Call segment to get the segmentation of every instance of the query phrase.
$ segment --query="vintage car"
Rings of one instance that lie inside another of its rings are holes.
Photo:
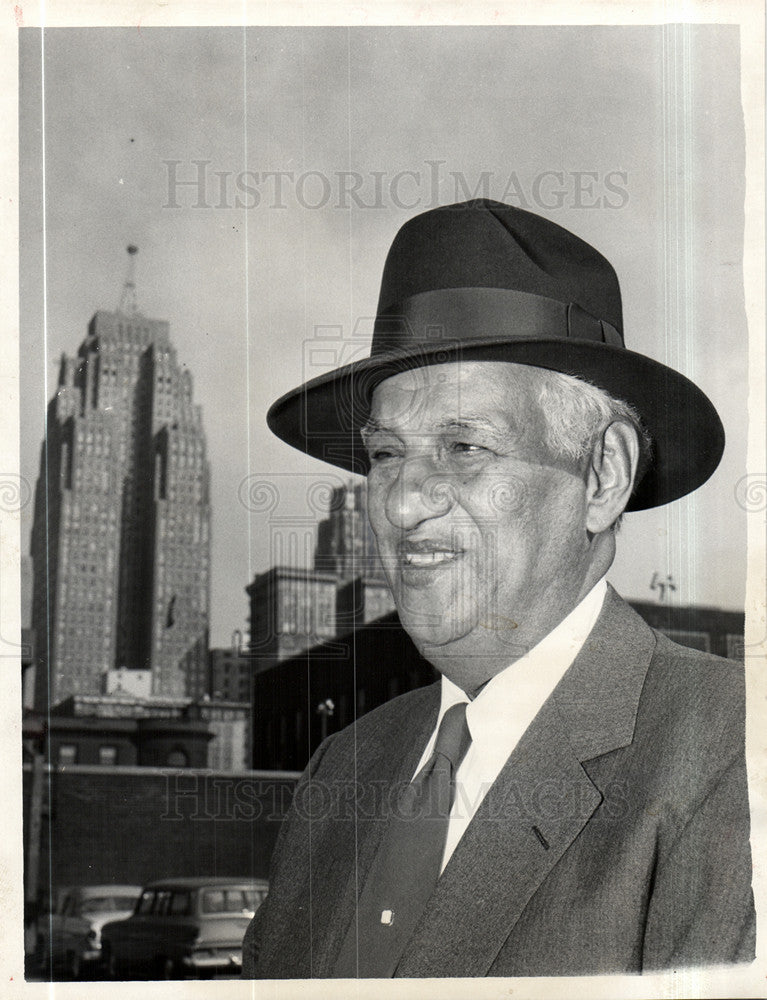
[[[67,887],[56,893],[53,911],[39,918],[37,927],[36,954],[38,970],[48,979],[61,974],[70,980],[90,977],[101,969],[101,929],[106,922],[127,917],[133,910],[142,888],[137,885],[102,884]]]
[[[268,882],[245,878],[185,877],[152,882],[143,889],[132,915],[125,920],[108,923],[102,930],[102,956],[105,975],[112,979],[161,979],[210,978],[216,975],[239,976],[242,963],[242,940],[249,921],[268,892]]]

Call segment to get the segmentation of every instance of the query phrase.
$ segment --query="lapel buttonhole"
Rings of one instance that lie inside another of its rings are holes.
[[[537,826],[533,826],[532,830],[539,841],[545,850],[549,850],[550,845],[546,839],[543,834]]]

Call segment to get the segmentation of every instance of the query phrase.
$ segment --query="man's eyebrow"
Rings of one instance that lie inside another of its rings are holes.
[[[363,437],[379,431],[385,431],[389,429],[386,428],[375,419],[368,419],[360,428],[359,433]]]
[[[456,419],[452,419],[441,422],[435,426],[435,430],[442,431],[455,431],[476,430],[489,432],[494,435],[500,435],[507,436],[509,432],[509,428],[500,426],[491,420],[481,417],[466,416]]]
[[[516,447],[523,435],[522,428],[510,419],[497,421],[485,416],[466,416],[441,422],[436,429],[436,433],[478,435],[479,439],[474,443],[487,443],[491,447],[505,453],[510,447]]]
[[[466,416],[466,417],[448,419],[437,423],[432,429],[434,433],[476,430],[483,431],[498,436],[508,436],[509,428],[500,426],[491,420],[483,417]],[[360,429],[360,433],[363,437],[378,432],[395,434],[398,432],[371,418]]]

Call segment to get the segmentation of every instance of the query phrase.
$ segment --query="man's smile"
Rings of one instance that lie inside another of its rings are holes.
[[[462,548],[448,542],[432,539],[425,539],[415,540],[411,539],[402,541],[397,547],[399,570],[407,576],[413,572],[423,570],[427,571],[439,569],[456,562],[465,553]]]
[[[450,550],[434,550],[430,552],[408,552],[404,553],[403,560],[406,566],[411,566],[417,568],[429,568],[453,561],[459,557],[462,553]]]

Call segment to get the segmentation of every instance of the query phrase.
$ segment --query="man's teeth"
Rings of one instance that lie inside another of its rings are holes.
[[[454,560],[457,557],[458,553],[454,551],[434,551],[423,553],[405,553],[405,560],[406,564],[416,567],[427,567]]]

